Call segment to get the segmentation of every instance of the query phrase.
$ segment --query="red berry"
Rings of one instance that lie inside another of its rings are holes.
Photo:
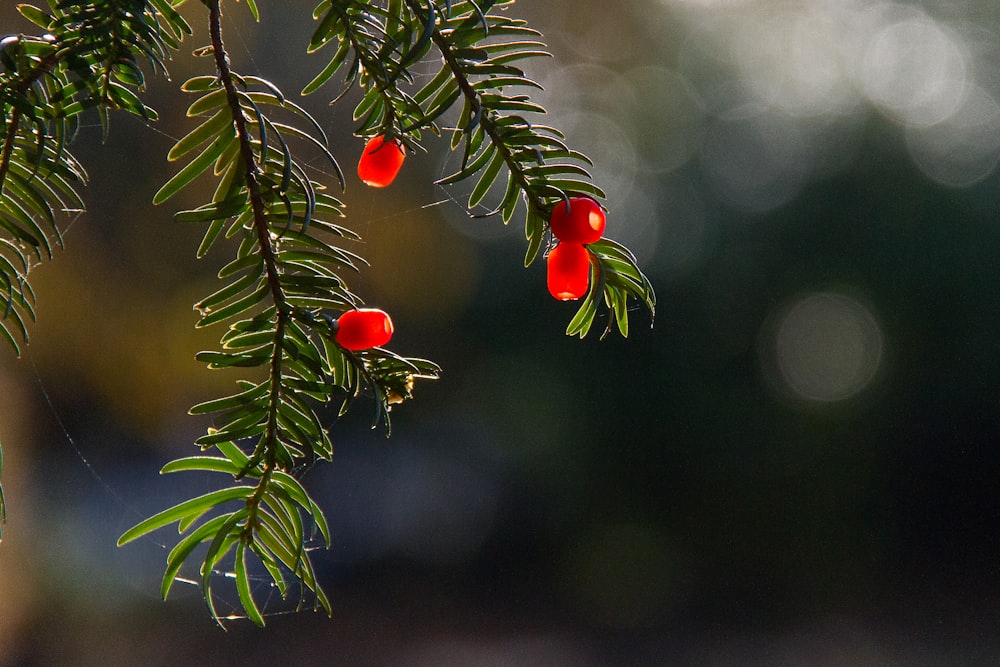
[[[570,205],[568,211],[566,201],[561,201],[553,208],[550,218],[550,226],[552,232],[560,241],[584,244],[593,243],[599,240],[605,232],[606,220],[604,212],[596,201],[585,197],[578,197],[569,199]]]
[[[400,170],[406,155],[402,144],[397,138],[387,142],[385,136],[380,135],[372,138],[366,144],[358,164],[358,176],[366,184],[372,187],[385,187],[391,184]]]
[[[390,316],[380,309],[363,308],[344,312],[338,320],[338,325],[335,337],[337,342],[343,347],[351,351],[363,350],[384,345],[391,339],[393,332],[393,325]]]
[[[554,297],[561,300],[573,300],[581,298],[588,292],[589,286],[591,261],[589,251],[581,244],[577,243],[561,242],[549,252],[547,259],[547,284],[549,292]]]

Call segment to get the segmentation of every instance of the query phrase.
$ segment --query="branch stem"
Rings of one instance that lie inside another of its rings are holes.
[[[518,186],[528,200],[530,206],[539,212],[544,212],[548,207],[545,201],[533,192],[533,188],[520,164],[514,157],[509,147],[504,141],[499,129],[488,112],[483,109],[479,123],[499,153]],[[454,53],[451,45],[436,25],[433,30],[432,40],[440,52],[444,61],[449,68],[460,91],[474,109],[482,104],[478,94],[469,80]],[[407,4],[415,13],[421,10],[428,11],[420,6],[416,0],[406,0]]]
[[[269,287],[276,311],[276,320],[269,374],[270,390],[266,430],[262,437],[264,471],[254,493],[246,502],[252,513],[246,525],[252,529],[254,514],[270,481],[272,471],[276,464],[276,453],[278,445],[278,413],[282,398],[282,381],[283,343],[286,328],[291,312],[280,278],[280,272],[268,224],[266,208],[258,179],[259,169],[253,146],[253,141],[241,106],[239,93],[236,88],[222,37],[220,0],[213,0],[209,3],[210,21],[210,33],[216,65],[224,88],[236,130],[245,169],[244,177],[249,193],[249,198],[253,214],[253,224]]]
[[[0,192],[2,192],[7,172],[8,172],[14,145],[19,128],[20,120],[20,116],[16,113],[11,116],[6,135],[4,139],[3,147],[0,153]]]

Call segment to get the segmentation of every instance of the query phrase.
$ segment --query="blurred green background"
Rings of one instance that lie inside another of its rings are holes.
[[[429,183],[455,163],[433,139],[389,190],[371,191],[352,178],[343,197],[371,268],[351,280],[356,292],[394,314],[396,351],[441,362],[444,378],[417,386],[417,399],[396,410],[391,440],[370,429],[365,404],[332,426],[335,463],[311,467],[304,479],[333,524],[333,549],[313,554],[335,608],[333,619],[296,609],[261,584],[268,629],[233,620],[225,634],[214,627],[195,587],[179,585],[165,604],[156,594],[171,531],[118,550],[115,538],[140,518],[220,483],[210,478],[156,475],[165,461],[188,454],[207,424],[185,414],[190,405],[230,390],[235,376],[203,370],[193,353],[216,345],[220,331],[195,332],[192,302],[213,290],[224,251],[194,261],[200,231],[172,221],[173,208],[199,203],[203,193],[154,209],[149,199],[170,172],[165,153],[189,128],[178,84],[210,64],[185,55],[206,41],[203,27],[150,92],[163,120],[152,126],[118,115],[104,145],[95,119],[75,147],[91,174],[87,212],[72,223],[64,252],[36,272],[40,316],[24,359],[0,354],[0,426],[9,517],[0,551],[0,665],[215,664],[598,665],[992,665],[1000,663],[1000,456],[1000,175],[1000,6],[992,0],[934,3],[863,0],[636,0],[626,3],[524,0],[512,9],[543,31],[556,58],[531,64],[552,123],[595,161],[594,177],[609,193],[608,235],[633,248],[658,291],[656,327],[637,309],[630,338],[580,341],[561,335],[575,308],[547,296],[541,262],[524,271],[522,229],[468,216],[460,204],[472,184],[446,190]],[[261,2],[262,25],[247,21],[245,8],[228,3],[227,43],[238,70],[262,76],[295,93],[326,63],[322,56],[304,57],[313,1]],[[350,100],[328,108],[334,89],[304,101],[330,133],[333,151],[351,173],[361,143],[351,135]],[[0,34],[27,29],[10,3],[3,3]],[[220,581],[220,610],[238,607],[236,594]],[[190,2],[185,13],[200,25],[202,8]]]

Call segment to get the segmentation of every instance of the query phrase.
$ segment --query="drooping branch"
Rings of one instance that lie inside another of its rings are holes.
[[[512,217],[520,195],[527,203],[526,233],[529,243],[524,264],[529,265],[540,252],[554,202],[560,198],[569,206],[571,198],[605,199],[605,193],[593,183],[585,165],[591,164],[588,158],[565,145],[562,134],[552,128],[533,125],[518,114],[546,112],[523,95],[509,95],[505,89],[512,86],[539,86],[512,63],[526,58],[549,55],[541,42],[534,40],[540,34],[522,24],[478,11],[478,6],[471,2],[477,21],[472,20],[473,13],[450,26],[436,23],[431,38],[454,85],[466,102],[457,131],[464,135],[466,158],[458,172],[438,182],[452,183],[478,173],[480,178],[469,199],[469,208],[482,200],[504,166],[508,171],[507,187],[500,204],[492,213],[502,213],[505,223]],[[621,245],[604,238],[587,245],[592,267],[591,287],[567,330],[567,334],[586,336],[597,311],[597,301],[602,298],[614,313],[619,332],[628,336],[628,298],[637,298],[652,315],[655,309],[655,295],[648,279],[638,267],[635,257]],[[435,10],[416,0],[404,0],[411,13],[431,15]],[[514,41],[485,43],[486,39],[497,33],[514,36]],[[489,147],[478,150],[484,139],[489,141]],[[610,320],[605,335],[611,330]]]
[[[223,43],[220,0],[213,0],[209,7],[211,40],[216,64],[236,130],[244,168],[243,178],[247,186],[253,217],[253,224],[271,295],[275,308],[275,326],[269,372],[270,390],[266,428],[262,440],[263,472],[253,495],[246,501],[250,512],[246,525],[246,536],[251,537],[254,529],[256,512],[262,500],[274,470],[278,435],[278,417],[281,400],[282,385],[283,343],[286,327],[291,314],[280,278],[280,272],[271,239],[265,204],[258,179],[259,168],[253,147],[253,142],[233,79],[230,62]]]

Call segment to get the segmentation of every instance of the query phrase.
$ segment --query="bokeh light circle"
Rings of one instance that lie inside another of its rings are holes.
[[[973,86],[958,111],[941,123],[929,126],[907,128],[906,141],[911,157],[924,174],[936,182],[953,187],[966,187],[983,179],[991,173],[1000,158],[1000,104],[979,86]]]
[[[884,26],[873,39],[864,55],[862,76],[864,91],[873,104],[892,117],[906,125],[927,125],[943,121],[958,110],[965,95],[969,82],[968,58],[962,43],[957,37],[926,16],[916,16]]]
[[[771,383],[790,396],[814,402],[837,402],[854,397],[870,385],[879,373],[883,360],[884,337],[882,329],[871,310],[855,298],[839,292],[811,292],[796,297],[772,313],[762,335],[761,348],[764,371]]]

